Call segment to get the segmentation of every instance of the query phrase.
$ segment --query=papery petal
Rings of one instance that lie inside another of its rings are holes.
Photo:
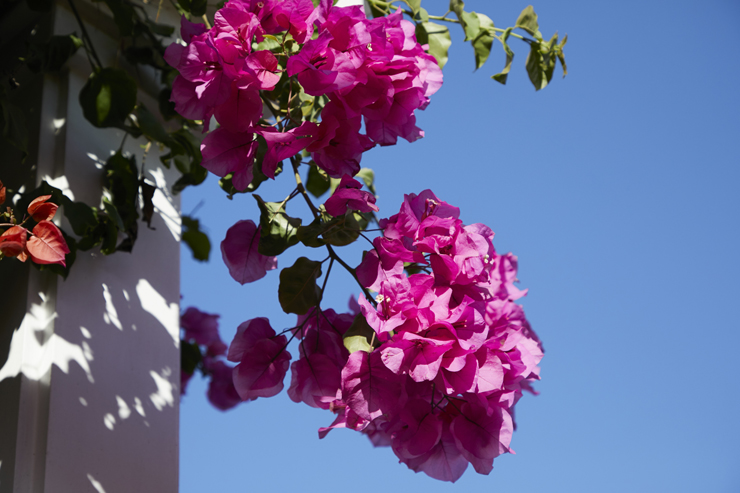
[[[258,248],[260,237],[260,229],[252,220],[240,220],[228,230],[225,238],[221,243],[222,256],[231,276],[241,284],[253,282],[265,276],[267,271],[277,269],[277,258],[273,256],[266,256],[259,253]]]

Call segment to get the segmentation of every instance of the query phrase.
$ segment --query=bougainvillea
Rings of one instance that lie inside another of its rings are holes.
[[[33,263],[41,265],[56,264],[65,266],[66,255],[70,252],[65,239],[58,227],[51,221],[57,213],[58,205],[48,200],[53,197],[49,195],[44,195],[33,199],[27,207],[27,215],[22,221],[18,222],[12,209],[8,207],[5,213],[0,214],[0,218],[6,218],[9,222],[5,224],[0,224],[0,227],[8,227],[0,236],[0,257],[14,257],[23,262],[30,258]],[[0,206],[5,202],[6,189],[0,181]],[[24,225],[31,219],[37,223],[30,232]]]
[[[514,426],[514,406],[525,390],[533,392],[530,382],[539,379],[539,362],[543,355],[542,347],[516,300],[527,293],[515,287],[517,262],[512,254],[498,254],[492,245],[493,232],[483,224],[463,225],[457,208],[441,201],[429,190],[407,196],[398,214],[379,222],[383,235],[376,238],[357,270],[361,284],[379,294],[373,299],[359,297],[360,313],[339,315],[316,307],[301,317],[291,332],[299,341],[299,359],[291,365],[290,399],[335,413],[334,423],[318,431],[322,438],[333,428],[347,428],[366,433],[376,445],[390,445],[402,463],[439,480],[456,481],[470,463],[478,473],[489,474],[496,456],[509,451]],[[242,324],[230,350],[229,360],[241,361],[234,375],[241,397],[270,396],[280,392],[290,357],[285,336],[276,336],[266,319],[255,319]],[[252,351],[253,356],[245,359],[243,351]],[[269,389],[260,396],[258,387]],[[258,374],[265,382],[256,384]]]
[[[290,369],[289,398],[334,414],[333,422],[318,431],[322,439],[334,428],[346,428],[366,434],[375,446],[390,446],[398,458],[411,469],[444,481],[456,481],[471,463],[478,473],[489,474],[496,456],[511,451],[515,404],[538,378],[543,348],[516,301],[527,293],[516,287],[517,258],[494,250],[492,230],[483,224],[463,224],[459,209],[439,199],[429,190],[406,196],[398,214],[378,220],[373,171],[359,168],[363,153],[375,146],[395,145],[399,136],[411,142],[425,135],[416,125],[416,111],[425,109],[442,84],[441,60],[431,55],[432,46],[419,44],[416,34],[432,35],[421,11],[396,11],[368,20],[362,7],[335,7],[330,0],[231,0],[216,12],[212,28],[182,20],[182,44],[171,44],[164,58],[180,72],[173,83],[172,100],[181,116],[203,121],[202,166],[221,178],[221,186],[231,194],[254,191],[265,179],[276,179],[289,159],[297,186],[282,202],[268,202],[254,194],[260,213],[259,223],[242,219],[228,230],[220,248],[231,277],[242,284],[258,281],[277,266],[277,256],[298,243],[329,253],[321,262],[302,257],[281,271],[278,298],[284,312],[298,315],[296,325],[278,333],[264,316],[242,322],[226,353],[227,365],[215,317],[190,308],[183,314],[184,344],[195,355],[183,381],[184,386],[196,367],[211,378],[208,397],[219,410],[281,392]],[[335,263],[349,271],[363,290],[346,314],[322,307],[323,294]],[[347,264],[334,249],[357,241],[361,236],[372,245],[356,269]],[[496,32],[485,16],[463,12],[460,2],[451,3],[469,37],[476,20],[480,35]],[[313,216],[309,224],[287,214],[287,204],[302,195]],[[538,37],[535,12],[525,9],[517,25]],[[322,196],[329,188],[333,193],[317,207],[308,195]],[[380,235],[370,240],[368,224],[376,222]],[[309,167],[305,184],[299,170],[304,163]],[[297,342],[297,353],[287,348]]]
[[[209,379],[208,398],[217,409],[228,410],[243,402],[280,393],[290,369],[289,398],[333,413],[334,421],[318,431],[321,439],[336,427],[363,432],[377,446],[388,445],[409,469],[454,482],[471,463],[478,473],[490,473],[494,457],[511,450],[514,404],[538,377],[542,348],[516,300],[527,293],[515,287],[517,262],[511,254],[499,255],[492,245],[493,231],[481,224],[463,225],[458,209],[438,199],[431,191],[407,195],[398,214],[379,221],[373,170],[361,167],[363,154],[374,147],[395,145],[400,137],[412,143],[425,135],[415,120],[443,84],[442,72],[452,40],[447,24],[458,24],[473,49],[476,70],[487,63],[495,40],[503,46],[504,69],[491,78],[505,85],[514,55],[508,40],[519,37],[530,49],[524,66],[536,91],[549,85],[558,61],[566,74],[563,48],[568,37],[544,39],[533,7],[524,8],[513,27],[500,28],[485,14],[467,11],[462,0],[450,0],[447,12],[431,16],[418,0],[354,0],[363,6],[337,7],[332,0],[227,0],[214,12],[205,1],[173,0],[172,4],[182,15],[178,42],[170,43],[176,28],[161,23],[134,0],[106,2],[120,34],[116,55],[100,58],[73,1],[68,1],[82,35],[55,36],[40,45],[30,38],[37,30],[28,28],[28,54],[9,51],[11,75],[21,64],[38,74],[58,71],[82,47],[92,70],[78,97],[83,116],[95,127],[123,130],[123,140],[102,166],[103,192],[96,204],[77,203],[47,183],[15,183],[9,191],[0,182],[0,206],[9,194],[13,202],[0,212],[0,258],[17,258],[66,277],[78,251],[132,252],[141,219],[151,229],[157,187],[145,177],[144,159],[154,143],[161,149],[160,162],[182,174],[165,196],[204,182],[209,171],[220,178],[219,184],[232,200],[237,194],[253,192],[291,167],[296,186],[282,201],[268,201],[253,193],[260,217],[241,220],[229,228],[219,246],[229,275],[242,285],[260,280],[278,268],[278,255],[299,244],[321,253],[319,261],[303,255],[279,273],[278,301],[284,312],[298,316],[296,325],[277,333],[266,317],[254,316],[239,326],[230,347],[223,343],[218,331],[218,316],[190,307],[181,316],[181,395],[197,370]],[[342,315],[324,306],[324,293],[334,266],[349,272],[363,292]],[[0,87],[0,108],[6,120],[2,137],[20,150],[21,161],[29,153],[18,106],[4,87]],[[122,66],[154,68],[162,85],[156,115],[138,100],[140,80]],[[182,215],[182,238],[198,261],[208,260],[211,244],[198,219]],[[336,249],[366,239],[372,246],[355,269],[341,258]],[[145,139],[141,169],[123,147],[127,137]],[[308,221],[288,214],[287,208],[297,196],[305,200],[311,215]],[[52,222],[60,206],[69,231],[62,231]],[[25,1],[30,10],[51,8],[51,2]],[[6,80],[12,91],[19,85],[12,75]],[[322,205],[312,201],[331,191]],[[115,67],[102,65],[106,59],[115,60]],[[120,55],[129,63],[118,67]]]
[[[278,164],[307,148],[318,167],[334,178],[359,173],[362,153],[376,145],[393,145],[401,136],[411,142],[425,135],[416,125],[415,110],[426,108],[430,98],[442,85],[442,74],[435,59],[416,41],[414,23],[402,19],[401,11],[385,17],[369,20],[361,7],[333,8],[329,0],[322,0],[316,8],[310,0],[252,2],[232,0],[217,12],[211,30],[182,19],[183,45],[174,43],[166,50],[165,59],[180,72],[173,83],[172,100],[181,115],[208,123],[213,116],[220,127],[207,135],[202,144],[203,166],[221,178],[231,173],[234,188],[245,191],[254,177],[253,162],[258,148],[257,135],[264,139],[267,149],[260,169],[268,178],[274,178]],[[319,123],[297,122],[289,111],[287,119],[271,124],[263,119],[263,91],[272,91],[285,76],[298,81],[295,97],[325,98]],[[276,35],[284,35],[278,47]]]

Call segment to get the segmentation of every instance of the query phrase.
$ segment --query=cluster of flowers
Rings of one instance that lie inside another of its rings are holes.
[[[529,382],[539,379],[538,364],[543,355],[542,346],[515,300],[527,293],[515,287],[517,262],[513,254],[497,255],[492,244],[493,232],[483,224],[463,225],[457,208],[441,201],[429,190],[407,196],[399,213],[380,222],[384,235],[373,240],[374,249],[366,254],[356,273],[366,287],[378,293],[375,306],[363,296],[353,310],[361,315],[337,314],[332,310],[314,310],[299,318],[292,335],[300,338],[300,358],[293,363],[289,395],[292,400],[331,411],[337,415],[331,426],[318,430],[322,439],[332,428],[348,428],[366,433],[375,445],[390,445],[398,458],[410,468],[441,480],[456,481],[470,464],[482,475],[492,471],[494,457],[510,451],[514,406],[525,390],[534,392]],[[243,399],[272,396],[281,391],[290,360],[285,334],[277,336],[265,318],[243,323],[229,350],[229,359],[238,363],[234,376],[236,388]],[[362,324],[369,325],[366,348],[361,350],[347,343],[348,337],[362,334]],[[413,266],[421,273],[405,274]]]
[[[182,340],[186,342],[196,344],[201,348],[202,360],[202,372],[210,378],[207,396],[212,405],[218,409],[225,411],[234,407],[242,401],[235,389],[232,376],[233,368],[224,362],[223,357],[226,353],[227,347],[220,337],[218,330],[218,315],[203,312],[194,307],[189,307],[182,315],[180,321],[181,328],[183,329]],[[181,369],[181,395],[185,395],[187,385],[193,374]]]
[[[257,149],[256,133],[265,138],[268,148],[261,167],[265,175],[273,179],[279,163],[305,149],[309,151],[317,165],[333,177],[357,174],[362,153],[376,145],[393,145],[399,137],[412,141],[424,136],[416,125],[414,111],[425,108],[442,83],[442,74],[435,59],[416,42],[413,23],[403,20],[401,12],[369,21],[361,7],[333,7],[331,0],[321,0],[315,9],[312,0],[232,0],[216,13],[213,29],[182,19],[181,35],[186,45],[171,44],[164,57],[180,74],[173,83],[171,98],[182,117],[209,122],[213,115],[221,126],[207,135],[202,144],[203,166],[218,176],[231,174],[234,186],[243,192],[252,180],[254,159]],[[263,108],[260,91],[273,91],[284,73],[298,80],[306,94],[316,97],[325,95],[329,100],[322,109],[320,123],[291,121],[280,129],[259,125]],[[300,46],[300,50],[286,49],[276,54],[266,49],[256,49],[266,37],[283,33]],[[366,134],[360,134],[363,117]]]
[[[59,264],[66,267],[66,254],[70,252],[67,244],[61,232],[52,221],[58,209],[58,205],[48,201],[52,195],[37,196],[27,207],[28,217],[19,225],[12,225],[0,235],[0,253],[7,257],[15,257],[23,263],[28,259],[37,264]],[[6,189],[0,181],[0,204],[5,203]],[[31,218],[38,223],[30,231],[22,225]]]

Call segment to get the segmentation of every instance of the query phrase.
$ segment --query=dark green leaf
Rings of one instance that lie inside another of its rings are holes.
[[[329,244],[335,246],[346,246],[356,241],[359,236],[360,227],[352,211],[348,210],[344,216],[337,217],[325,224],[322,234],[324,241]]]
[[[197,343],[192,343],[182,340],[180,341],[181,355],[181,370],[188,375],[192,375],[203,359],[200,349]]]
[[[135,228],[136,222],[139,217],[138,210],[138,196],[139,186],[138,171],[134,156],[125,157],[119,152],[112,155],[105,164],[105,187],[111,192],[111,202],[116,208],[124,225],[124,230],[128,231]]]
[[[311,308],[318,305],[321,295],[321,291],[316,281],[321,275],[321,263],[300,256],[296,261],[293,266],[283,269],[280,274],[280,282],[278,292],[279,301],[283,310],[287,313],[292,313],[300,315],[305,314]]]
[[[553,36],[550,42],[534,42],[530,44],[530,52],[527,58],[526,67],[529,77],[536,90],[540,90],[547,86],[552,78],[557,58],[556,53],[551,49],[551,45],[556,47],[557,38],[557,34]]]
[[[202,17],[206,12],[207,4],[207,0],[190,0],[190,7],[189,9],[192,15],[196,17]]]
[[[114,222],[109,216],[100,215],[99,217],[102,228],[102,243],[99,251],[105,255],[109,255],[115,252],[118,240],[118,233],[119,231]]]
[[[97,127],[123,127],[126,119],[133,109],[136,103],[137,91],[137,83],[125,71],[113,68],[105,68],[100,71],[92,74],[80,93],[79,99],[85,118]]]
[[[54,2],[53,0],[26,0],[26,3],[30,9],[35,11],[42,12],[46,12],[50,11]]]
[[[155,229],[151,227],[151,222],[153,218],[154,211],[153,196],[156,190],[156,187],[148,183],[142,179],[139,183],[140,185],[143,204],[142,210],[143,218],[150,230],[151,229]]]
[[[191,163],[190,170],[185,173],[173,184],[172,189],[173,194],[177,194],[183,190],[188,186],[195,186],[201,184],[207,177],[208,171],[199,164],[195,163]]]
[[[157,34],[161,36],[169,37],[174,33],[175,29],[174,27],[169,25],[156,23],[150,20],[147,20],[146,23],[153,33]]]
[[[143,104],[139,103],[136,108],[136,112],[137,122],[143,134],[150,139],[164,144],[172,149],[173,153],[178,154],[184,153],[177,142],[167,132],[158,120],[155,115],[150,112]]]
[[[165,120],[169,120],[173,118],[178,116],[178,114],[175,110],[175,102],[170,101],[171,95],[171,89],[166,88],[161,90],[158,96],[158,104],[159,110],[161,114]]]
[[[82,40],[71,34],[64,36],[52,36],[48,42],[38,45],[31,45],[27,61],[28,68],[35,72],[56,72],[62,69],[69,58],[71,58],[82,45]]]
[[[63,203],[63,211],[73,230],[76,235],[83,237],[94,231],[98,224],[98,220],[96,214],[95,209],[84,203],[80,202],[73,202],[69,199],[65,197],[66,200]]]
[[[105,212],[106,212],[115,225],[120,231],[124,231],[125,227],[123,222],[115,206],[110,202],[106,199],[104,199],[103,202]]]
[[[539,31],[538,20],[537,14],[534,12],[533,8],[530,4],[521,12],[516,22],[515,27],[523,29],[531,35],[536,36]]]
[[[182,219],[182,223],[185,229],[185,230],[182,234],[182,241],[186,243],[192,252],[194,259],[203,262],[208,261],[211,247],[210,241],[207,235],[199,229],[199,221],[183,214]]]
[[[320,237],[324,229],[324,225],[318,217],[308,225],[299,227],[297,233],[298,240],[308,247],[317,248],[325,245],[326,243]]]
[[[27,155],[28,138],[23,111],[20,107],[10,101],[6,96],[0,97],[0,118],[0,127],[2,130],[2,136],[12,145],[22,152],[22,158],[24,161]]]
[[[281,254],[288,248],[298,243],[297,231],[302,222],[300,218],[293,218],[287,215],[284,205],[280,203],[270,202],[264,202],[260,196],[255,193],[254,198],[256,199],[261,212],[260,220],[261,230],[261,234],[258,249],[260,254],[268,256],[275,256]]]
[[[317,198],[321,197],[330,187],[330,182],[328,177],[324,171],[314,164],[309,166],[308,176],[306,182],[306,189]]]
[[[451,44],[449,29],[445,26],[429,22],[425,22],[416,25],[416,33],[417,39],[420,44],[428,44],[429,48],[428,53],[435,57],[441,69],[448,61],[448,50]]]
[[[113,14],[114,20],[119,30],[120,36],[129,36],[133,33],[135,13],[131,3],[123,0],[103,0],[109,8]]]

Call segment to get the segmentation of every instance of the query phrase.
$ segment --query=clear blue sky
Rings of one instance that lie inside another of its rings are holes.
[[[513,251],[519,257],[521,286],[530,289],[522,304],[546,348],[538,397],[525,396],[517,407],[518,429],[511,444],[518,455],[497,458],[490,476],[479,476],[470,468],[456,485],[438,482],[398,464],[390,449],[374,449],[363,435],[340,429],[319,442],[316,429],[333,421],[331,414],[291,402],[285,393],[271,399],[260,399],[223,414],[206,403],[204,381],[193,380],[181,405],[181,492],[226,491],[425,491],[522,491],[567,492],[740,491],[740,387],[736,374],[740,337],[739,309],[740,113],[740,60],[736,53],[740,5],[733,1],[632,1],[610,2],[540,0],[534,4],[545,38],[557,30],[570,36],[566,51],[570,75],[535,94],[523,68],[527,46],[512,39],[517,58],[506,88],[489,79],[504,66],[499,46],[485,67],[473,74],[473,52],[456,29],[444,86],[418,121],[427,134],[422,141],[366,152],[362,165],[376,169],[380,211],[385,218],[398,210],[404,194],[430,188],[441,198],[460,207],[465,223],[484,222],[496,231],[494,243],[499,252]],[[239,219],[259,218],[255,200],[243,194],[230,203],[212,180],[182,196],[185,214],[204,201],[198,212],[215,245],[210,264],[197,264],[183,248],[182,304],[221,314],[221,337],[230,342],[239,322],[266,315],[279,331],[295,321],[281,311],[276,298],[278,270],[253,285],[240,286],[229,277],[217,248],[228,227]],[[489,14],[499,26],[510,26],[526,3],[469,0],[466,7]],[[356,290],[348,276],[333,276],[325,299],[339,311]],[[267,199],[282,200],[291,187],[287,175],[259,192]],[[295,247],[279,261],[284,268],[299,254],[319,259],[320,253]],[[444,13],[447,1],[424,0],[430,13]],[[346,248],[341,255],[355,266],[359,261],[358,249]],[[307,215],[298,202],[292,201],[288,212]]]

